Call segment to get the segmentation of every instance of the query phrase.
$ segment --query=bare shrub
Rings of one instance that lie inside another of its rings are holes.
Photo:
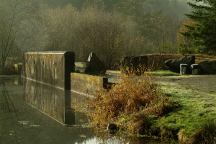
[[[46,32],[48,37],[46,48],[49,50],[70,50],[76,52],[76,57],[78,61],[85,61],[91,51],[97,54],[101,60],[105,63],[107,67],[111,67],[114,62],[119,61],[121,57],[125,54],[128,48],[132,49],[143,43],[143,40],[134,34],[134,28],[136,25],[128,23],[132,23],[130,19],[125,19],[123,16],[116,12],[107,12],[103,9],[97,7],[93,7],[89,6],[80,10],[78,10],[72,6],[68,5],[63,8],[58,8],[46,10],[45,12],[44,20],[47,28]]]

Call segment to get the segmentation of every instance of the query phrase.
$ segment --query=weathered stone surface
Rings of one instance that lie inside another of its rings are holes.
[[[171,71],[179,73],[180,71],[180,64],[187,64],[188,66],[189,67],[193,64],[195,63],[195,56],[187,56],[183,57],[179,59],[170,59],[165,61],[165,63],[169,70],[171,70]],[[190,68],[188,68],[187,74],[188,73],[190,73]]]
[[[200,73],[203,74],[216,74],[216,60],[212,60],[214,61],[204,61],[199,63]]]
[[[59,51],[57,52],[29,52],[25,53],[24,60],[24,70],[23,75],[29,79],[30,79],[43,83],[51,85],[55,87],[58,87],[63,89],[70,90],[70,73],[74,71],[74,67],[75,55],[73,52]]]
[[[140,56],[138,57],[126,57],[121,60],[121,69],[122,73],[129,74],[133,74],[140,75],[144,73],[147,69],[148,61],[148,57],[146,56]]]
[[[78,93],[83,94],[90,96],[94,96],[100,91],[105,90],[106,87],[108,83],[108,79],[104,77],[100,76],[95,76],[86,74],[76,73],[71,73],[71,91]]]
[[[91,52],[88,58],[87,62],[88,64],[86,68],[85,72],[89,74],[104,74],[106,70],[105,65],[96,55],[95,53]]]

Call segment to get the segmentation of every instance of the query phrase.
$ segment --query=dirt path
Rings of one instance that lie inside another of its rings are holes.
[[[175,85],[180,85],[185,88],[188,89],[190,89],[198,91],[212,94],[216,94],[216,75],[205,75],[199,76],[201,75],[198,75],[194,76],[167,76],[157,77],[156,80],[160,83],[164,83],[162,84],[169,83]]]

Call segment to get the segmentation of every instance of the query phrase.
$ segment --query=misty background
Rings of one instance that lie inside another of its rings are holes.
[[[114,63],[124,56],[139,55],[154,53],[176,53],[181,52],[181,35],[179,32],[182,28],[185,21],[187,21],[185,14],[190,12],[190,8],[187,4],[187,0],[0,0],[0,52],[1,66],[4,66],[8,57],[13,57],[21,61],[24,52],[29,51],[41,51],[45,50],[52,51],[70,50],[75,52],[76,54],[77,61],[84,61],[87,59],[89,52],[94,52],[105,62],[107,67],[111,67]]]

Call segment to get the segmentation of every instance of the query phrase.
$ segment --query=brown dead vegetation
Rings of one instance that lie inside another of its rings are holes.
[[[168,113],[174,108],[174,104],[169,100],[169,98],[162,94],[159,89],[157,85],[152,82],[152,78],[149,76],[142,76],[137,79],[129,77],[125,77],[121,83],[116,85],[110,90],[107,92],[103,92],[99,94],[96,98],[92,100],[90,104],[93,109],[93,111],[90,116],[92,121],[93,126],[97,128],[105,128],[108,123],[115,123],[119,126],[121,130],[128,132],[130,134],[151,135],[151,128],[153,124],[154,120]]]

